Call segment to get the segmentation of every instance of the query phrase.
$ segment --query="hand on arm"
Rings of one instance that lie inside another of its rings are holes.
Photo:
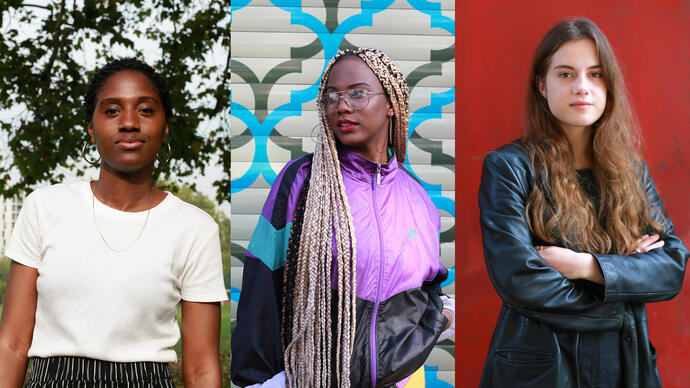
[[[219,352],[220,332],[220,304],[216,302],[209,303],[191,302],[182,300],[182,354],[184,385],[188,388],[221,388],[221,372]]]
[[[12,388],[22,386],[25,377],[28,360],[27,354],[31,344],[35,320],[37,297],[36,281],[38,277],[37,269],[19,264],[13,261],[11,267],[5,294],[2,317],[0,324],[0,388]]]
[[[660,236],[656,234],[650,236],[646,234],[639,239],[635,242],[634,246],[630,248],[626,254],[627,255],[638,253],[646,253],[651,250],[658,248],[663,247],[665,243],[663,240],[659,240]]]

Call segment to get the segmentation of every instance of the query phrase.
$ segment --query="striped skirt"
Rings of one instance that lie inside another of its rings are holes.
[[[171,376],[170,369],[168,363],[148,362],[110,362],[81,357],[59,356],[61,357],[33,358],[27,388],[130,388],[176,388]]]

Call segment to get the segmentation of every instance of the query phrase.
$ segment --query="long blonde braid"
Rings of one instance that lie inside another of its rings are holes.
[[[409,110],[408,104],[409,90],[403,75],[398,67],[387,55],[376,49],[341,50],[328,64],[322,78],[317,99],[320,121],[320,129],[312,161],[310,176],[297,209],[286,261],[283,302],[283,318],[292,322],[283,322],[282,332],[286,381],[289,387],[331,387],[334,381],[338,387],[350,387],[350,361],[353,350],[356,324],[356,242],[352,216],[339,163],[335,137],[328,123],[322,99],[331,69],[340,58],[351,55],[361,58],[372,70],[383,86],[393,109],[393,133],[391,142],[400,163],[405,160]],[[332,315],[331,283],[333,267],[333,239],[336,243],[337,315]]]

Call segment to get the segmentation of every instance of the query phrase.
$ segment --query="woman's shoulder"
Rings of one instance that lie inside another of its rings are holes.
[[[42,202],[47,201],[54,204],[59,202],[62,206],[70,204],[69,200],[79,197],[85,197],[90,191],[89,181],[75,181],[77,182],[61,183],[37,187],[26,197],[25,202],[28,201]]]
[[[512,161],[517,160],[523,159],[528,161],[529,159],[522,145],[522,138],[518,138],[491,151],[487,154],[485,158],[501,158]]]
[[[496,171],[512,170],[514,172],[524,174],[531,170],[531,162],[522,145],[522,138],[519,138],[509,143],[503,145],[485,155],[484,160],[484,169]]]
[[[195,228],[203,227],[214,228],[217,224],[211,215],[202,209],[195,205],[185,201],[172,193],[167,192],[167,196],[164,201],[167,203],[167,209],[166,213],[173,216],[178,219],[183,220],[185,224]]]
[[[502,190],[514,190],[518,191],[523,195],[527,195],[531,190],[535,177],[535,174],[530,159],[522,146],[522,139],[517,139],[490,152],[485,156],[482,171],[480,189],[480,197],[484,194],[491,196]]]
[[[295,176],[300,175],[307,175],[310,171],[313,155],[313,153],[309,153],[297,158],[293,159],[286,163],[278,175],[277,182],[282,181],[286,179],[294,179]]]
[[[295,189],[301,190],[305,180],[309,176],[313,154],[310,153],[290,161],[283,167],[273,183],[272,184],[272,196],[282,193],[282,195],[287,195]]]

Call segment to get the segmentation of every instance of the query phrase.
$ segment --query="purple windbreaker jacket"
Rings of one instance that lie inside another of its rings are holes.
[[[354,387],[402,386],[407,377],[422,366],[447,322],[442,312],[440,283],[446,279],[448,272],[439,259],[440,214],[422,186],[393,155],[387,164],[374,163],[343,147],[339,147],[339,161],[354,223],[357,254],[357,322],[350,380]],[[231,375],[234,383],[243,386],[265,381],[283,370],[280,333],[283,269],[292,222],[304,183],[308,179],[312,154],[290,161],[278,176],[272,187],[245,255],[242,289],[237,312],[237,325],[232,336],[232,356]]]

